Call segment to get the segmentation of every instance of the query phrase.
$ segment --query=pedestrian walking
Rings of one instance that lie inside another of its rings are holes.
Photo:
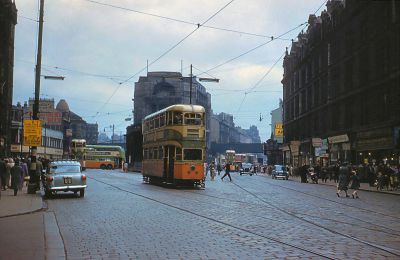
[[[16,158],[14,165],[11,169],[10,171],[11,177],[11,186],[14,191],[14,196],[17,196],[17,194],[21,180],[23,177],[23,171],[19,164],[19,160],[17,159]]]
[[[351,180],[352,182],[350,188],[351,189],[353,190],[352,196],[353,200],[355,198],[359,198],[358,193],[358,191],[360,187],[360,179],[356,170],[354,168],[351,172]]]
[[[0,158],[0,177],[1,189],[4,190],[6,189],[6,164],[4,160]]]
[[[339,168],[338,174],[339,172],[338,180],[337,191],[336,193],[339,198],[340,196],[341,191],[344,191],[347,198],[349,196],[347,192],[348,191],[349,177],[349,167],[345,164]]]
[[[216,174],[216,170],[215,163],[216,162],[212,161],[209,167],[210,171],[211,182],[212,180],[213,182]]]
[[[219,162],[217,166],[218,175],[219,177],[221,170],[222,172],[222,168],[220,163]]]
[[[230,176],[230,171],[231,163],[229,162],[228,161],[225,165],[225,173],[221,178],[222,181],[226,175],[227,176],[228,176],[230,180],[231,181],[232,181],[231,174]]]

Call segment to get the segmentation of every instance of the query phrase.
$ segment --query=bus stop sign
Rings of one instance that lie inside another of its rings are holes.
[[[24,136],[23,141],[24,145],[29,146],[41,146],[42,144],[42,139],[41,141],[42,136],[42,132],[41,121],[39,120],[24,120]]]

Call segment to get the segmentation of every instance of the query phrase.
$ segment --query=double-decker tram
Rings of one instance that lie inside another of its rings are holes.
[[[143,153],[142,174],[145,182],[156,183],[169,183],[177,185],[199,185],[204,187],[205,174],[204,170],[205,152],[205,109],[201,106],[195,105],[175,104],[145,117],[142,123],[143,143]]]

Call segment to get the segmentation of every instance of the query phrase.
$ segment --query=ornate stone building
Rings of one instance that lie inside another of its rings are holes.
[[[285,144],[284,149],[286,162],[290,162],[295,165],[312,163],[317,161],[331,163],[338,161],[348,161],[353,163],[370,162],[386,162],[399,163],[400,97],[400,33],[400,4],[396,1],[349,1],[331,0],[326,3],[327,10],[322,12],[320,16],[310,15],[307,31],[299,34],[298,38],[284,58],[283,96],[284,100],[284,130]]]
[[[10,0],[0,0],[0,157],[2,157],[10,154],[11,140],[11,128],[12,122],[11,118],[12,108],[13,84],[14,51],[14,44],[15,26],[17,23],[17,10],[14,1]]]

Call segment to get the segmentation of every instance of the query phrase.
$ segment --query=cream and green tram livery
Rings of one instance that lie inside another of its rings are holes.
[[[142,173],[144,181],[152,183],[169,183],[177,185],[199,185],[204,187],[205,171],[204,172],[205,150],[205,110],[202,106],[196,105],[176,104],[163,109],[145,117],[142,123],[143,143],[143,156]]]

